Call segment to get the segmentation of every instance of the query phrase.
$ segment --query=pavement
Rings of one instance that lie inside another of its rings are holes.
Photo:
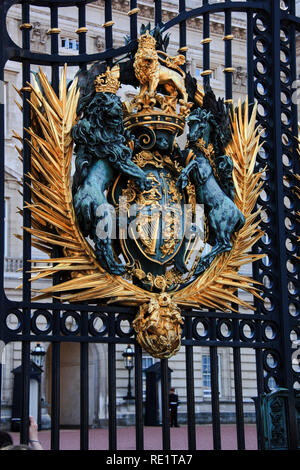
[[[78,429],[60,429],[60,450],[80,450],[80,433]],[[145,450],[162,450],[162,427],[144,427],[144,446]],[[196,440],[197,450],[213,450],[213,433],[211,425],[198,425],[196,428]],[[89,429],[89,450],[108,450],[108,428]],[[123,427],[117,429],[117,450],[135,450],[135,427]],[[180,428],[170,428],[171,446],[171,450],[188,450],[188,443],[187,426],[182,425]],[[237,437],[236,426],[232,424],[221,425],[221,434],[222,450],[237,450]],[[245,424],[245,446],[246,450],[257,450],[257,437],[255,424]],[[50,444],[51,434],[50,430],[39,431],[39,438],[42,445],[45,450],[50,450]],[[11,433],[15,445],[19,443],[19,433]]]

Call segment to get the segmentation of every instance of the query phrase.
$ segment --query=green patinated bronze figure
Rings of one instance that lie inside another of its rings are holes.
[[[245,222],[245,218],[233,201],[232,186],[232,163],[229,156],[216,154],[215,152],[222,152],[227,142],[221,128],[217,124],[216,117],[209,111],[197,108],[187,118],[189,127],[187,152],[190,161],[182,171],[176,184],[182,189],[186,187],[190,177],[196,188],[196,199],[199,204],[204,204],[209,228],[210,242],[214,245],[211,251],[200,259],[194,274],[198,275],[206,269],[217,255],[226,251],[230,251],[232,247],[231,238],[232,234],[242,228]],[[218,139],[223,145],[217,145]],[[215,173],[213,166],[216,160]],[[223,172],[225,167],[227,171]]]
[[[75,143],[76,158],[75,163],[76,170],[73,179],[72,191],[74,202],[74,207],[78,222],[84,236],[89,236],[95,245],[95,254],[102,267],[112,274],[123,274],[125,270],[123,266],[115,260],[110,238],[101,239],[97,236],[96,229],[100,217],[105,216],[109,219],[109,211],[101,214],[96,213],[98,208],[107,204],[106,192],[112,183],[117,174],[123,173],[135,178],[136,183],[143,190],[149,185],[144,171],[131,161],[132,152],[125,142],[122,105],[119,97],[110,92],[95,92],[95,95],[82,111],[82,116],[72,133]]]

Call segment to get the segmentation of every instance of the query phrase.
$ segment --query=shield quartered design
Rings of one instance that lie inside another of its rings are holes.
[[[149,262],[162,266],[168,264],[175,256],[179,250],[183,240],[185,229],[184,204],[184,195],[180,193],[176,186],[176,176],[171,169],[161,164],[154,166],[149,164],[144,167],[149,185],[146,189],[141,190],[132,179],[127,180],[121,179],[114,185],[113,198],[116,202],[120,197],[125,198],[128,219],[127,236],[122,236],[122,247],[126,257],[133,260],[138,259],[142,267]],[[165,269],[159,269],[161,273]]]

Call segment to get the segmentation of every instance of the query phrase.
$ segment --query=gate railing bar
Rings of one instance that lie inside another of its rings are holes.
[[[59,431],[60,425],[60,348],[61,342],[59,340],[52,343],[52,361],[51,374],[52,378],[51,385],[51,450],[59,450],[60,446],[60,435]],[[60,329],[60,311],[56,309],[53,313],[54,324],[53,327],[53,334],[59,335]]]
[[[263,342],[257,343],[256,341],[251,343],[246,343],[241,340],[240,341],[228,340],[216,340],[218,339],[213,340],[209,339],[199,340],[194,339],[190,340],[184,339],[182,341],[182,345],[200,346],[207,347],[205,346],[218,347],[241,347],[246,348],[257,349],[262,348],[266,346],[265,342],[261,341]],[[277,346],[274,340],[274,344],[269,344],[269,347]]]
[[[221,438],[220,419],[219,396],[218,370],[218,358],[217,347],[213,346],[214,347],[210,347],[210,357],[211,379],[211,398],[212,414],[212,418],[213,436],[214,450],[221,450]]]
[[[79,54],[86,54],[86,35],[87,31],[86,26],[86,7],[84,4],[80,4],[79,6],[78,4],[78,30],[76,31],[78,35],[79,45]],[[82,69],[80,70],[86,70],[87,66],[86,64],[81,64],[80,68]]]
[[[80,344],[80,450],[88,450],[89,446],[89,349],[89,344],[86,340]],[[88,316],[84,314],[81,316],[82,328],[81,335],[84,337],[88,337]]]
[[[0,163],[0,200],[3,201],[0,205],[0,220],[4,220],[4,208],[5,188],[4,184],[5,172],[5,164],[4,160],[5,150],[5,134],[4,130],[6,125],[6,120],[4,104],[4,100],[0,100],[0,156],[1,154]],[[3,223],[0,228],[0,280],[1,284],[0,289],[0,299],[2,310],[4,306],[4,244],[5,238],[4,234],[5,228]],[[3,41],[1,41],[0,46],[0,83],[4,84],[4,74],[5,54]],[[5,15],[4,8],[0,8],[0,31],[5,31],[4,27],[6,19]],[[0,419],[1,421],[2,391],[2,363],[0,360]],[[4,338],[3,326],[0,323],[0,339],[3,340]]]
[[[12,301],[6,298],[4,306],[8,310],[20,309],[25,308],[53,310],[62,308],[67,311],[70,310],[72,311],[77,310],[87,312],[91,312],[116,313],[116,307],[112,305],[96,305],[85,303],[80,304],[64,303],[60,303],[56,301],[52,303],[46,303],[31,301]],[[133,319],[136,314],[136,309],[128,307],[122,307],[118,305],[118,313],[125,313],[133,316]]]
[[[209,43],[210,37],[210,19],[209,12],[208,14],[207,12],[203,14],[203,73],[203,83],[204,87],[209,86],[210,82],[210,71],[209,73],[210,65],[210,41]],[[204,6],[208,5],[208,0],[203,0],[203,6]]]
[[[187,403],[187,409],[188,425],[187,429],[188,433],[188,450],[196,450],[196,441],[195,418],[195,406],[194,383],[194,367],[193,346],[185,346],[186,372]],[[185,336],[189,338],[192,337],[192,329],[191,318],[185,318]]]
[[[185,49],[187,44],[186,43],[186,23],[187,22],[183,21],[179,23],[179,50],[178,52],[186,57],[186,55],[187,49]],[[185,11],[186,5],[186,1],[184,0],[179,0],[179,15],[183,12]],[[183,67],[182,67],[185,72],[186,69],[186,62]]]
[[[283,178],[282,147],[281,106],[280,57],[280,28],[281,30],[280,18],[281,10],[278,2],[272,2],[271,14],[272,24],[272,39],[273,73],[272,81],[273,89],[273,119],[274,125],[273,129],[275,174],[276,189],[275,200],[275,208],[277,216],[277,220],[275,236],[277,240],[278,278],[280,291],[278,297],[278,306],[281,336],[282,352],[282,360],[284,365],[282,369],[284,385],[289,391],[289,399],[287,405],[287,411],[289,435],[289,449],[297,449],[297,428],[295,410],[295,399],[291,366],[291,358],[290,335],[289,318],[288,297],[287,288],[288,282],[286,266],[287,266],[287,257],[285,245],[286,240],[284,220],[285,216]]]
[[[4,105],[4,101],[0,99],[0,156],[1,154],[0,163],[0,200],[3,201],[0,205],[0,220],[4,220],[4,204],[5,188],[4,184],[5,172],[4,168],[5,168],[4,158],[5,152],[5,135],[4,131],[6,123]],[[4,232],[5,228],[3,222],[0,229],[0,283],[1,281],[0,292],[0,298],[1,306],[4,306],[4,239],[5,241]],[[4,74],[5,54],[3,41],[1,41],[0,48],[0,82],[4,85]],[[2,361],[0,361],[0,423],[2,419],[2,379],[3,375]],[[0,8],[0,30],[5,32],[5,22],[6,20],[4,8]],[[2,341],[4,338],[3,326],[0,323],[0,337]]]
[[[138,34],[137,31],[137,12],[135,13],[131,13],[130,16],[130,37],[132,41],[136,41],[137,39]],[[137,0],[130,0],[130,11],[132,11],[136,9],[137,7]]]
[[[296,16],[295,17],[295,13],[289,13],[283,10],[281,10],[280,15],[282,22],[287,23],[288,25],[292,25],[298,30],[296,31],[300,31],[300,17]]]
[[[24,342],[28,341],[53,342],[58,342],[56,341],[80,343],[86,341],[86,338],[79,336],[68,335],[52,334],[38,334],[40,335],[26,333],[25,328],[23,328],[24,334],[13,333],[6,334],[5,339],[6,343],[15,341]],[[257,350],[266,347],[266,342],[264,341],[247,342],[230,340],[216,340],[205,339],[201,340],[193,339],[182,339],[182,346],[207,347],[240,347]],[[89,343],[114,344],[126,344],[127,341],[121,338],[113,338],[108,335],[106,336],[89,336]],[[270,348],[278,349],[278,340],[270,341],[267,346]]]
[[[74,311],[76,310],[88,312],[116,313],[116,306],[110,305],[96,305],[85,303],[79,304],[75,304],[60,303],[56,301],[52,303],[31,301],[12,301],[6,298],[4,306],[6,310],[10,310],[26,308],[45,310],[53,310],[62,308],[67,311],[69,310]],[[213,318],[232,319],[236,318],[236,313],[221,312],[213,310],[207,311],[200,311],[196,310],[192,311],[188,310],[182,310],[181,314],[185,317],[206,318]],[[135,307],[130,308],[122,307],[118,305],[117,310],[118,313],[125,313],[132,316],[133,319],[137,312]],[[258,320],[262,318],[260,314],[253,313],[247,314],[243,313],[239,313],[239,319]]]
[[[297,46],[296,41],[296,24],[291,24],[289,30],[290,28],[290,57],[291,83],[293,84],[297,78],[297,61],[296,57],[297,53],[296,50]],[[291,103],[292,128],[292,132],[293,136],[299,135],[298,122],[298,110],[299,100],[295,104],[293,99]],[[293,151],[295,156],[294,161],[294,173],[300,175],[300,161],[298,153],[298,143],[295,138],[293,141]],[[295,217],[295,222],[296,230],[295,228],[296,233],[300,234],[300,222],[299,218]],[[295,204],[295,212],[299,214],[300,210],[300,201],[296,199]],[[295,14],[296,5],[294,1],[290,8],[290,13]],[[296,254],[299,260],[300,254],[300,245],[298,242],[298,249]],[[299,282],[299,265],[298,267],[298,284]],[[298,437],[300,440],[300,429]],[[296,278],[296,272],[295,274],[295,280]],[[299,295],[298,297],[298,303],[299,301]]]
[[[63,308],[65,310],[91,312],[116,313],[116,306],[112,305],[95,305],[86,303],[76,304],[60,303],[56,301],[47,303],[48,302],[24,301],[12,301],[6,298],[5,299],[4,306],[6,310],[10,310],[26,308],[45,310],[53,310]],[[208,311],[190,310],[182,310],[181,313],[184,317],[209,318],[236,319],[236,313],[222,312],[212,310]],[[117,308],[117,312],[132,315],[132,319],[134,318],[137,312],[136,308],[122,307],[118,305]],[[239,313],[239,319],[254,320],[261,320],[261,314],[255,313],[246,314],[244,313]]]
[[[144,450],[144,438],[143,415],[143,388],[142,373],[143,375],[142,366],[142,349],[136,342],[135,347],[135,403],[136,421],[135,419],[136,427],[136,450]]]
[[[162,24],[162,4],[161,0],[154,0],[155,2],[155,25],[157,26]]]
[[[96,0],[30,0],[32,5],[45,7],[45,4],[53,2],[53,3],[57,4],[60,8],[63,7],[69,7],[78,6],[76,5],[82,3],[87,4],[92,3]],[[5,1],[10,1],[11,3],[15,3],[14,0],[7,0]]]
[[[162,438],[163,450],[170,450],[170,430],[169,409],[169,392],[168,369],[168,359],[161,359],[161,392],[162,414]]]
[[[108,343],[108,401],[109,423],[109,450],[117,450],[117,437],[116,414],[116,347],[114,343]],[[115,329],[114,318],[109,318],[109,336],[114,338],[115,334]]]
[[[187,404],[188,426],[188,450],[196,450],[196,440],[195,417],[195,407],[194,384],[194,371],[193,350],[193,346],[185,346],[186,356],[186,373],[187,395]]]
[[[59,450],[60,446],[60,404],[61,406],[60,397],[60,374],[61,370],[60,357],[60,342],[58,341],[53,343],[52,348],[52,365],[51,369],[52,373],[51,394],[51,450]],[[59,49],[58,40],[59,36],[58,29],[58,9],[56,5],[51,5],[50,10],[50,31],[51,53],[54,56],[58,54]],[[51,84],[57,95],[58,94],[59,88],[59,64],[52,64],[51,69]],[[60,335],[60,311],[53,311],[53,334]],[[53,248],[53,257],[59,257],[61,254],[59,248]],[[53,284],[57,284],[59,280],[57,273],[53,280]]]
[[[291,23],[289,26],[289,37],[290,59],[289,65],[290,71],[290,82],[292,85],[297,78],[297,67],[296,50],[297,46],[296,39],[296,30],[300,31],[299,24]],[[296,103],[292,98],[290,105],[292,120],[292,136],[298,136],[299,132],[298,125],[298,109],[299,99]],[[300,174],[300,161],[298,151],[298,143],[296,139],[293,139],[292,150],[293,148],[294,164],[294,174]],[[291,319],[290,311],[286,313],[290,321],[290,330],[294,327],[297,332],[298,338],[300,334],[299,327],[299,319],[295,318]],[[296,5],[295,0],[290,2],[290,6],[289,9],[290,15],[295,15],[296,11]],[[297,430],[298,430],[297,434],[294,438],[297,442],[292,445],[297,446],[299,450],[300,431],[298,423],[296,421]],[[291,382],[298,380],[299,384],[299,369],[297,372],[293,370],[291,372]],[[293,212],[299,214],[300,206],[300,202],[294,195],[295,208]],[[295,224],[295,234],[300,233],[300,221],[294,216]],[[298,264],[298,268],[291,279],[295,282],[299,284],[299,262]],[[295,404],[295,391],[292,384],[291,386],[290,393],[292,396]],[[295,426],[296,419],[294,415],[293,420],[290,432],[294,432]],[[297,250],[294,255],[300,257],[300,246],[298,242],[297,246]],[[299,304],[299,292],[297,298]],[[294,407],[294,414],[296,414]],[[287,124],[284,126],[288,127]]]
[[[236,346],[233,350],[233,358],[234,376],[235,398],[236,420],[236,424],[237,440],[238,450],[245,450],[245,433],[244,422],[243,399],[242,370],[241,367],[241,348]],[[237,339],[239,338],[239,322],[236,318],[233,322],[233,337]],[[240,310],[238,304],[233,304],[232,306],[236,311]]]
[[[254,24],[254,11],[250,9],[247,13],[247,91],[249,104],[254,103],[254,48],[253,44]],[[248,2],[251,0],[247,0]]]
[[[234,373],[235,398],[236,418],[236,424],[237,438],[238,450],[245,450],[245,433],[244,424],[243,403],[242,382],[241,359],[241,353],[240,348],[233,348]]]
[[[78,310],[87,313],[91,312],[116,313],[116,307],[112,305],[102,306],[104,305],[80,304],[75,304],[59,303],[56,301],[52,303],[33,302],[25,301],[11,301],[6,298],[4,306],[6,311],[17,309],[27,308],[43,310],[53,310],[62,308],[67,311],[74,311]],[[215,311],[194,311],[182,310],[181,314],[185,317],[204,318],[209,318],[236,319],[236,313],[221,312]],[[239,313],[239,320],[261,320],[262,318],[260,314],[254,313],[249,314]],[[136,308],[122,307],[118,305],[117,310],[118,313],[125,313],[132,316],[133,320],[137,312]]]
[[[187,10],[181,13],[179,17],[177,16],[173,18],[164,24],[163,29],[165,31],[170,28],[177,25],[181,21],[186,21],[192,18],[197,17],[204,15],[208,13],[212,14],[217,13],[223,13],[228,10],[234,12],[246,12],[252,9],[256,10],[257,12],[262,11],[270,12],[270,0],[266,0],[258,1],[254,0],[242,1],[228,1],[221,3],[216,3],[210,4],[208,0],[203,0],[203,6],[201,7],[190,10]]]
[[[249,112],[250,112],[255,100],[255,95],[254,91],[257,78],[254,73],[255,69],[254,39],[255,35],[254,30],[254,19],[256,14],[256,10],[249,10],[247,14],[247,80],[248,92]],[[256,409],[257,446],[259,450],[264,450],[265,446],[261,416],[258,404],[259,402],[259,397],[261,397],[265,390],[264,384],[263,363],[263,352],[262,348],[256,348],[255,351],[256,375],[257,389],[257,397],[253,397]],[[263,341],[261,324],[262,321],[261,314],[260,302],[255,296],[253,300],[257,313],[255,321],[255,334],[256,342],[260,343]],[[259,274],[259,268],[258,263],[253,263],[252,268],[253,277],[256,281],[260,279]],[[258,253],[258,248],[256,244],[252,249],[253,253]],[[261,165],[259,161],[257,163],[257,168]]]
[[[257,394],[259,398],[264,392],[264,382],[263,369],[264,371],[263,362],[263,352],[261,348],[255,349],[256,363],[256,370],[257,390]],[[263,451],[264,447],[264,441],[263,437],[261,417],[257,408],[257,418],[256,423],[257,429],[258,449]],[[255,321],[255,336],[257,341],[262,341],[261,321]],[[253,397],[254,399],[257,397]]]
[[[106,50],[111,50],[113,47],[113,32],[112,9],[112,5],[110,1],[105,0],[105,4],[104,17],[105,21],[104,25],[105,31],[105,44]],[[112,62],[112,58],[108,56],[107,61],[107,66],[111,66]]]
[[[23,153],[23,207],[30,202],[30,189],[26,183],[27,179],[27,175],[30,170],[30,150],[28,144],[24,141],[28,136],[27,130],[30,125],[30,112],[29,105],[27,101],[30,97],[30,93],[26,90],[27,84],[30,80],[30,62],[26,60],[22,65],[22,81],[23,103],[23,136],[24,140]],[[24,341],[22,344],[22,366],[21,385],[22,389],[21,410],[20,439],[20,443],[28,444],[29,436],[29,411],[30,389],[30,341]],[[23,268],[23,299],[30,301],[31,295],[31,290],[28,271],[30,270],[28,259],[30,259],[31,249],[31,236],[23,229],[23,257],[24,261]],[[22,7],[22,25],[30,24],[30,8],[28,2],[23,2]],[[24,50],[30,50],[30,30],[23,26],[22,31],[22,46]],[[23,330],[25,334],[30,333],[30,309],[24,309]],[[31,227],[31,222],[30,211],[24,208],[23,215],[23,227]]]
[[[72,55],[73,56],[65,55],[61,55],[53,56],[49,54],[45,54],[28,51],[15,47],[7,50],[8,55],[8,59],[18,62],[22,62],[30,59],[31,64],[46,66],[53,64],[59,64],[62,66],[66,63],[73,66],[92,63],[96,61],[111,61],[113,58],[125,55],[129,52],[133,51],[136,47],[136,42],[131,43],[133,44],[126,45],[119,48],[106,50],[100,53]]]
[[[0,424],[2,421],[2,385],[3,375],[2,360],[0,363]],[[4,355],[4,352],[3,353]]]
[[[224,39],[225,47],[224,45],[225,53],[225,72],[224,70],[225,76],[225,102],[231,102],[232,98],[232,38],[231,11],[226,9],[225,14]]]
[[[249,10],[247,14],[247,87],[248,93],[249,113],[254,103],[254,88],[256,79],[254,75],[255,66],[254,43],[254,15],[256,14],[254,10]],[[259,398],[264,392],[263,360],[263,352],[261,348],[255,349],[257,394]],[[253,302],[257,312],[255,322],[255,335],[256,341],[260,343],[263,341],[261,327],[261,316],[260,303],[256,297],[254,297]],[[258,449],[263,450],[264,448],[264,443],[261,418],[257,404],[257,397],[253,397],[255,402],[256,410],[257,443]],[[259,270],[258,263],[254,263],[252,266],[253,279],[258,280],[259,278]],[[258,248],[256,244],[252,249],[253,253],[258,253]],[[256,165],[260,165],[258,161]]]
[[[58,9],[56,5],[51,5],[50,10],[50,32],[49,30],[51,41],[51,54],[55,56],[58,55],[59,48],[58,45],[59,32],[58,25]],[[58,93],[59,81],[59,68],[58,64],[52,64],[52,85],[57,94]]]
[[[211,389],[211,396],[212,418],[213,438],[214,450],[221,450],[221,438],[220,419],[219,396],[218,358],[218,352],[217,346],[210,346],[210,367]],[[210,322],[211,332],[211,337],[213,340],[216,339],[216,320],[212,318]]]
[[[23,104],[23,174],[23,207],[25,207],[26,203],[30,203],[31,194],[29,185],[25,184],[27,181],[27,175],[30,171],[30,148],[26,141],[29,136],[26,130],[30,127],[30,108],[27,100],[30,99],[30,94],[27,89],[27,84],[30,80],[30,62],[26,59],[22,65],[22,82]],[[29,279],[30,264],[28,261],[31,257],[31,238],[29,233],[25,230],[23,230],[23,261],[23,300],[30,302],[31,298],[31,287]],[[22,45],[24,50],[30,50],[30,31],[28,27],[23,27],[22,32]],[[30,24],[30,12],[28,3],[24,2],[22,5],[22,25]],[[31,218],[29,209],[24,209],[23,214],[23,227],[31,227]],[[25,310],[23,315],[27,316]]]

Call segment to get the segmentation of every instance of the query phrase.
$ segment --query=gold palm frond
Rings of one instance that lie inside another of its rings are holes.
[[[60,83],[59,97],[55,93],[43,72],[39,70],[38,77],[42,91],[37,84],[28,84],[31,90],[32,126],[28,131],[30,138],[28,142],[31,149],[32,170],[29,177],[32,195],[32,203],[26,205],[25,210],[31,210],[32,228],[24,228],[32,235],[32,245],[50,256],[54,247],[61,247],[62,257],[38,260],[39,266],[32,266],[32,281],[51,277],[56,273],[67,273],[68,277],[59,283],[40,290],[33,300],[39,300],[56,295],[61,301],[76,302],[91,300],[96,300],[108,303],[118,302],[128,305],[140,305],[148,301],[156,295],[132,284],[119,276],[112,275],[104,271],[97,261],[91,247],[82,235],[77,225],[72,202],[70,173],[73,147],[71,131],[77,119],[76,112],[79,95],[76,79],[67,92],[66,79],[67,71],[65,66]],[[264,256],[251,253],[251,248],[262,235],[258,226],[260,221],[259,211],[252,213],[262,187],[261,173],[254,173],[256,156],[260,146],[260,134],[255,126],[256,118],[256,106],[248,123],[247,102],[244,116],[239,102],[238,112],[233,115],[232,122],[233,130],[232,141],[227,150],[234,163],[234,180],[236,188],[236,204],[243,213],[246,220],[245,225],[234,238],[232,250],[217,257],[206,271],[197,279],[184,289],[170,294],[173,300],[182,306],[202,306],[225,309],[230,308],[233,303],[253,308],[237,296],[237,289],[243,289],[258,297],[258,290],[252,278],[237,273],[244,263],[252,263]],[[16,133],[17,140],[22,140]],[[17,148],[18,152],[22,153],[21,149]]]

